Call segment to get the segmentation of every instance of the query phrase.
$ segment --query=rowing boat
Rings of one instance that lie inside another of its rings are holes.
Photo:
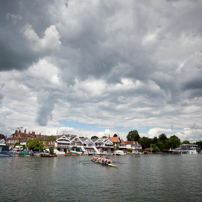
[[[93,157],[92,156],[91,161],[105,166],[113,167],[117,168],[117,166],[111,163],[113,162],[111,160],[107,158],[105,159],[101,157],[95,157],[97,156]]]

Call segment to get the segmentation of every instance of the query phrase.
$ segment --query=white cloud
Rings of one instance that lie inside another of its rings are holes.
[[[68,131],[77,133],[83,136],[100,133],[104,135],[106,127],[114,134],[117,127],[140,129],[151,129],[147,132],[149,137],[158,136],[162,133],[173,134],[178,134],[183,138],[184,129],[177,130],[176,128],[190,128],[190,121],[195,123],[197,128],[192,127],[195,131],[184,133],[184,137],[201,137],[201,101],[202,97],[201,88],[202,84],[200,76],[202,72],[201,64],[202,58],[201,49],[202,45],[201,2],[197,0],[194,4],[189,1],[130,1],[124,2],[120,0],[102,1],[86,0],[88,1],[68,1],[68,8],[63,1],[33,2],[29,4],[22,3],[20,8],[16,2],[11,5],[7,4],[0,7],[0,15],[1,19],[0,36],[1,45],[0,54],[0,108],[9,109],[11,113],[2,118],[2,127],[12,130],[19,125],[43,130],[53,132],[61,127],[60,120],[74,121],[85,125],[92,124],[102,129],[94,133],[93,129],[83,130],[76,128],[67,127]],[[128,134],[120,133],[123,137]],[[169,129],[172,124],[173,130]],[[8,8],[13,11],[8,12]]]
[[[55,25],[52,25],[46,29],[44,33],[44,37],[42,38],[40,38],[30,24],[27,24],[24,28],[23,35],[24,33],[24,35],[30,43],[30,47],[34,49],[37,52],[43,52],[51,50],[59,50],[60,44],[61,46],[60,36],[57,30]]]
[[[148,137],[152,138],[156,137],[160,137],[158,136],[164,133],[165,134],[169,133],[173,133],[175,130],[163,128],[151,128],[148,132]]]

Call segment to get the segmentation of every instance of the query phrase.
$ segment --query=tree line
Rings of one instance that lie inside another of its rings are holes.
[[[164,133],[159,135],[159,137],[150,138],[146,137],[140,137],[140,136],[137,130],[133,130],[128,133],[127,138],[128,141],[137,141],[141,144],[142,148],[142,149],[149,148],[153,148],[155,152],[159,152],[165,150],[165,149],[176,148],[180,147],[181,144],[190,144],[190,142],[186,140],[186,141],[181,142],[181,140],[175,135],[173,135],[168,138]],[[202,141],[197,141],[199,142],[193,143],[200,147],[201,150],[202,148]]]

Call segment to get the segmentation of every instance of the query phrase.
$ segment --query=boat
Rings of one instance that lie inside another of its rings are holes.
[[[83,155],[83,152],[71,151],[67,153],[64,154],[67,156],[79,156]]]
[[[112,161],[110,159],[106,158],[105,159],[101,157],[95,157],[97,156],[93,157],[92,156],[91,161],[105,166],[113,167],[117,168],[117,166],[113,164],[112,165]]]
[[[57,157],[57,155],[55,154],[46,153],[42,153],[41,155],[40,153],[40,157]]]
[[[120,155],[118,156],[122,155],[126,155],[125,154],[122,150],[115,150],[113,155]]]
[[[0,157],[16,157],[16,155],[11,152],[7,151],[1,151],[0,153]]]
[[[17,152],[16,155],[19,156],[26,156],[27,157],[31,156],[30,153],[26,152]]]

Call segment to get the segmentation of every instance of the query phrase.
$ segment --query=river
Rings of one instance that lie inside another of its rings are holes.
[[[197,155],[181,154],[176,155],[166,154],[151,154],[147,155],[138,155],[116,156],[111,156],[111,159],[119,168],[113,168],[100,165],[90,161],[91,156],[59,156],[55,158],[27,157],[0,157],[0,201],[36,202],[67,201],[108,201],[112,202],[127,201],[145,202],[168,201],[182,202],[189,201],[201,201],[202,197],[202,155],[198,154]]]

